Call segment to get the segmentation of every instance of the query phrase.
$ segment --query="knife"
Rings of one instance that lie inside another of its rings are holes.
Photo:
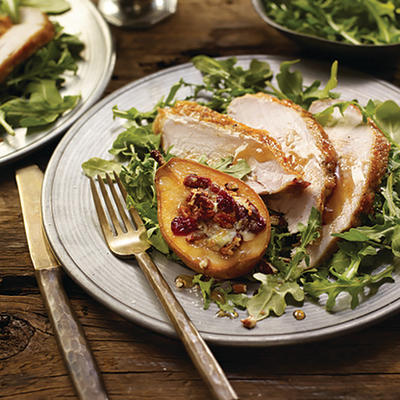
[[[54,329],[59,347],[80,400],[104,400],[108,399],[100,373],[85,337],[83,330],[70,304],[62,285],[62,269],[51,250],[42,225],[41,210],[41,191],[43,179],[43,172],[35,165],[16,170],[16,180],[18,188],[26,234],[31,257],[35,270],[35,275],[49,316]]]

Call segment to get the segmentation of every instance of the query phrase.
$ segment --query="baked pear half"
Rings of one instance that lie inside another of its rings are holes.
[[[162,235],[170,247],[188,267],[199,273],[219,279],[232,279],[250,272],[264,254],[270,239],[270,218],[265,204],[258,194],[242,181],[229,175],[194,161],[178,158],[172,158],[157,170],[155,180],[158,205],[158,219]]]

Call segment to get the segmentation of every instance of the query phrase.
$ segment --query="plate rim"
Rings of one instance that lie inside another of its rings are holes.
[[[45,135],[32,143],[6,155],[0,157],[0,167],[14,162],[32,153],[47,144],[53,141],[64,133],[85,113],[91,108],[103,94],[111,78],[116,62],[116,53],[115,42],[112,36],[111,31],[109,26],[95,5],[89,0],[78,0],[78,2],[89,9],[91,13],[103,34],[105,48],[109,54],[108,61],[105,66],[100,83],[94,90],[92,95],[84,102],[79,105],[77,111],[71,110],[72,114],[67,113],[66,115],[61,117],[65,121],[59,126],[54,128],[50,133]]]
[[[107,104],[110,103],[122,93],[146,82],[180,70],[194,67],[189,62],[159,71],[129,83],[109,94],[83,114],[69,129],[57,146],[49,162],[45,173],[42,190],[42,199],[47,200],[42,202],[43,225],[51,246],[56,256],[69,276],[90,295],[105,306],[128,320],[152,331],[174,338],[178,338],[177,334],[169,323],[141,313],[139,309],[128,308],[117,300],[84,274],[69,254],[65,246],[59,238],[52,214],[52,183],[61,157],[64,151],[85,122],[93,116]],[[211,344],[221,346],[248,347],[264,347],[296,344],[320,341],[364,328],[387,318],[400,309],[400,293],[397,299],[382,306],[370,313],[356,317],[348,321],[313,330],[307,330],[307,336],[304,331],[286,334],[258,334],[253,332],[250,337],[245,328],[242,335],[236,333],[228,335],[220,333],[211,333],[200,330],[202,337]],[[257,58],[266,61],[270,60],[281,61],[287,59],[282,56],[259,54],[243,55],[234,56],[239,60],[247,61]],[[383,85],[398,90],[400,96],[400,89],[390,83],[366,74],[362,74]],[[225,59],[230,57],[219,57],[216,59]],[[157,326],[153,323],[157,319]],[[301,61],[313,61],[305,59]]]

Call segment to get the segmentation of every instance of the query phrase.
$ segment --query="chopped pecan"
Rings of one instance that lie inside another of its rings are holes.
[[[194,231],[196,232],[193,232],[186,237],[186,241],[190,243],[193,243],[202,239],[206,238],[207,236],[204,232],[198,231]]]
[[[150,154],[153,159],[155,159],[159,166],[161,166],[166,163],[165,162],[163,157],[160,151],[158,150],[152,150],[151,149]]]
[[[223,212],[219,212],[214,215],[213,220],[216,223],[221,227],[227,229],[232,229],[236,221],[236,217],[233,215]]]
[[[240,246],[243,240],[243,239],[242,235],[238,234],[236,234],[236,235],[232,241],[228,244],[224,246],[220,249],[220,253],[225,256],[232,256],[234,253]]]
[[[232,182],[228,182],[225,184],[225,188],[229,191],[237,192],[239,189],[238,185],[236,183]]]

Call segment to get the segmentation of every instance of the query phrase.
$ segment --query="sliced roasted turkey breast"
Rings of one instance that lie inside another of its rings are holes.
[[[322,213],[327,198],[335,186],[335,171],[337,163],[336,153],[324,131],[311,114],[289,100],[280,100],[272,96],[262,93],[254,95],[247,95],[234,99],[228,109],[228,114],[234,119],[255,129],[263,129],[281,145],[283,151],[287,156],[297,160],[296,165],[297,170],[303,172],[305,181],[310,182],[309,188],[300,193],[290,194],[284,193],[268,198],[268,205],[273,209],[283,213],[288,223],[288,229],[292,232],[297,230],[298,223],[306,224],[313,206]]]
[[[335,249],[337,238],[330,236],[334,233],[340,233],[358,225],[361,214],[371,212],[374,196],[387,167],[390,145],[384,135],[370,119],[365,124],[360,111],[356,106],[351,106],[346,109],[343,116],[337,108],[333,114],[333,122],[324,129],[337,152],[339,163],[337,185],[327,203],[324,215],[324,222],[320,240],[309,248],[310,260],[310,266],[316,266]],[[329,101],[315,101],[309,110],[314,113],[320,112],[327,108],[333,102]]]
[[[166,151],[172,146],[172,153],[178,157],[196,160],[203,156],[212,162],[231,156],[235,159],[245,159],[253,171],[246,177],[246,181],[258,194],[267,194],[276,193],[294,187],[301,190],[308,185],[303,179],[301,172],[295,170],[293,160],[287,159],[276,141],[266,135],[264,131],[255,130],[235,121],[229,117],[193,102],[183,101],[177,102],[174,107],[160,109],[154,124],[154,131],[162,135],[162,147]]]
[[[54,36],[54,28],[48,17],[37,8],[25,7],[20,7],[20,23],[8,27],[0,37],[0,82],[2,82],[13,69],[16,66],[28,58],[42,46],[50,41]]]

